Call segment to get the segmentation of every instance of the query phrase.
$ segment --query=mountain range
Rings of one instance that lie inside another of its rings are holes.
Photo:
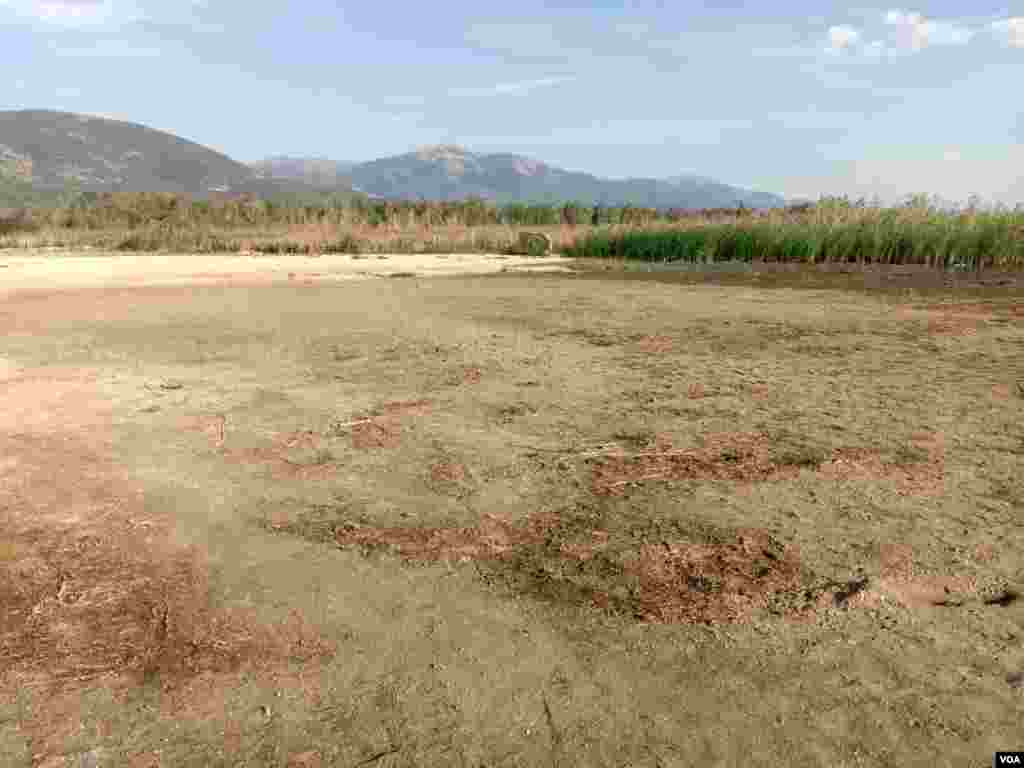
[[[618,205],[629,204],[646,207],[691,209],[733,207],[740,203],[749,208],[764,208],[785,205],[784,199],[776,195],[740,189],[698,176],[678,176],[668,179],[608,179],[581,172],[564,170],[532,158],[514,154],[480,154],[455,145],[424,146],[412,152],[353,165],[346,170],[355,189],[376,196],[391,199],[455,200],[475,196],[501,204],[516,202],[555,203],[573,201],[589,204]]]
[[[93,116],[46,110],[0,111],[0,198],[5,187],[30,185],[35,190],[64,190],[69,181],[83,191],[171,192],[201,199],[217,195],[248,195],[261,198],[291,197],[314,200],[325,195],[410,200],[458,200],[473,196],[501,204],[516,202],[598,204],[691,209],[732,207],[767,208],[786,204],[779,195],[742,189],[701,176],[680,175],[664,179],[608,179],[581,172],[569,171],[515,153],[480,154],[455,145],[431,145],[407,153],[359,163],[335,161],[327,158],[272,155],[259,162],[245,164],[195,142],[141,125]]]

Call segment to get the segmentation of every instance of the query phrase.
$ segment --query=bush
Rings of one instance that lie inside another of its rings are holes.
[[[0,209],[0,235],[11,234],[21,232],[33,232],[38,231],[40,227],[32,218],[28,209],[24,208],[16,208],[14,209]]]

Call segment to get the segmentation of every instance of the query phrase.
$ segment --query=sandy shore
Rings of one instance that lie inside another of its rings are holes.
[[[535,258],[492,254],[400,254],[353,256],[349,255],[325,255],[314,257],[301,255],[258,256],[227,254],[219,255],[90,253],[78,251],[0,251],[0,292],[97,286],[164,285],[199,283],[260,283],[292,280],[305,282],[362,279],[412,273],[417,276],[436,276],[462,274],[485,274],[506,270],[565,271],[570,260],[560,257]]]

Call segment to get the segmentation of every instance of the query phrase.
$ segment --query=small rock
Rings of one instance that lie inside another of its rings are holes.
[[[1007,607],[1019,599],[1020,595],[1016,588],[1004,578],[998,577],[982,577],[978,585],[977,590],[978,597],[984,605],[991,606]]]
[[[1013,590],[1007,589],[994,591],[991,595],[987,596],[983,601],[985,605],[994,605],[1002,607],[1006,607],[1019,599],[1019,595]]]
[[[1024,673],[1019,672],[1013,672],[1006,675],[1006,681],[1009,686],[1016,689],[1024,687]]]
[[[160,385],[160,388],[164,390],[177,390],[182,389],[184,385],[180,382],[168,381],[170,382],[165,382]]]

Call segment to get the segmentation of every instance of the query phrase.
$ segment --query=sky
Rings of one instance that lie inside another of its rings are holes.
[[[454,143],[476,152],[513,152],[563,168],[611,178],[670,176],[689,173],[797,199],[839,194],[894,203],[921,192],[957,203],[977,195],[984,203],[1024,204],[1024,7],[1024,0],[1007,3],[937,1],[908,7],[860,7],[823,0],[719,1],[708,7],[679,0],[649,0],[625,3],[483,3],[467,0],[443,3],[327,2],[256,3],[230,0],[0,0],[0,109],[56,109],[126,120],[174,133],[248,162],[272,155],[317,156],[356,162],[408,152],[423,144]]]

